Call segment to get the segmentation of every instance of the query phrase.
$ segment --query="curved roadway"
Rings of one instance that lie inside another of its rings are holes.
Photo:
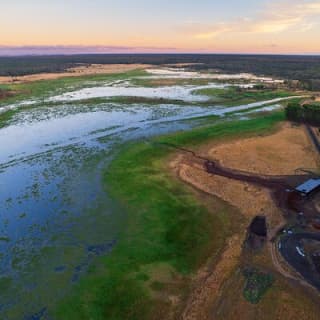
[[[290,265],[298,272],[303,276],[305,280],[311,284],[319,290],[320,290],[320,275],[315,268],[313,264],[309,259],[307,255],[304,250],[302,242],[304,240],[311,240],[320,241],[320,234],[312,233],[297,233],[295,234],[288,234],[280,239],[279,244],[279,250],[281,254]]]

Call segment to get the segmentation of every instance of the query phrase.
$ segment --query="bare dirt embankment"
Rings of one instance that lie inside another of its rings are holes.
[[[143,69],[150,67],[150,65],[140,64],[111,64],[107,65],[97,64],[91,64],[93,65],[74,67],[76,68],[71,68],[64,72],[60,73],[43,73],[30,75],[20,76],[12,77],[14,76],[0,76],[0,84],[24,83],[29,82],[43,80],[50,80],[57,79],[65,77],[75,77],[91,75],[111,74],[122,73],[134,70]]]
[[[258,214],[263,214],[267,216],[270,230],[276,230],[284,221],[281,211],[274,203],[269,190],[243,182],[208,174],[203,167],[203,163],[187,154],[179,154],[171,163],[171,167],[180,179],[199,190],[220,198],[239,209],[246,222],[228,242],[219,262],[211,269],[202,270],[205,275],[192,295],[183,315],[183,319],[238,319],[240,312],[247,316],[242,319],[255,319],[259,313],[259,319],[278,319],[277,316],[287,314],[291,315],[290,319],[317,319],[318,308],[311,300],[303,305],[298,301],[306,301],[305,293],[298,290],[290,291],[288,281],[280,277],[268,295],[257,305],[251,305],[242,298],[241,276],[238,271],[242,253],[242,244],[246,235],[245,226],[249,224],[252,218]],[[201,147],[197,153],[205,157],[219,162],[225,167],[259,174],[278,175],[294,175],[297,168],[317,169],[319,165],[317,155],[303,127],[294,127],[288,124],[284,124],[274,133],[269,135],[235,140],[224,143],[211,143]],[[275,272],[280,272],[273,264],[270,251],[266,248],[261,255],[254,258],[255,263]],[[230,286],[225,285],[232,277],[236,277],[235,284]],[[269,295],[279,300],[272,307]],[[213,305],[224,305],[218,310],[213,310]],[[262,311],[274,308],[272,313]],[[289,300],[290,306],[286,305]],[[230,304],[226,303],[230,299]]]

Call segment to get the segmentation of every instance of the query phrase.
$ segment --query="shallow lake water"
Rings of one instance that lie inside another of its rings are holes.
[[[130,97],[141,97],[155,99],[160,99],[181,100],[187,102],[200,102],[209,100],[208,96],[196,95],[192,93],[197,90],[210,88],[219,89],[223,89],[229,85],[215,84],[208,84],[210,85],[196,86],[168,86],[156,88],[123,86],[111,86],[87,88],[50,98],[50,101],[56,102],[57,101],[74,101],[79,100],[96,98],[119,97],[123,96]]]
[[[87,92],[111,91],[113,97],[118,89],[120,95],[126,95],[125,87],[105,86],[101,87],[94,87],[51,98],[62,103],[53,107],[43,106],[18,112],[7,127],[0,129],[0,319],[51,319],[48,311],[79,279],[89,268],[97,256],[109,253],[117,243],[117,235],[126,216],[119,204],[110,198],[101,183],[102,172],[117,153],[122,144],[130,140],[146,139],[155,135],[189,129],[198,124],[197,118],[206,115],[222,115],[228,112],[239,111],[280,101],[275,100],[229,108],[218,106],[203,107],[191,105],[160,104],[151,106],[146,104],[124,104],[104,103],[94,106],[63,104],[63,100],[75,97],[81,99],[88,96]],[[190,88],[181,86],[178,90],[186,102],[192,96]],[[146,95],[146,88],[134,88]],[[156,97],[158,89],[152,89]]]

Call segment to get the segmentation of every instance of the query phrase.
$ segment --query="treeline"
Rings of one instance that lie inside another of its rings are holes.
[[[300,82],[302,90],[303,89],[304,89],[312,91],[320,91],[320,79],[310,79],[304,80],[303,78]]]
[[[159,65],[181,63],[193,63],[192,69],[200,71],[207,70],[217,70],[228,73],[238,73],[243,72],[275,77],[291,80],[299,80],[303,81],[305,86],[311,88],[320,86],[320,56],[285,56],[263,55],[248,55],[180,54],[97,54],[93,55],[46,56],[6,57],[0,57],[0,75],[5,76],[7,75],[14,76],[31,74],[43,72],[63,72],[68,68],[80,65],[97,64],[122,64],[141,63]]]
[[[296,102],[291,102],[293,103],[289,103],[285,110],[286,116],[288,120],[301,123],[307,123],[311,125],[318,126],[320,126],[320,104],[315,103],[313,104],[308,104],[300,105],[300,103]]]
[[[39,57],[33,56],[28,57],[0,57],[0,76],[19,76],[32,74],[43,73],[56,73],[63,72],[67,69],[78,65],[76,62],[69,61],[64,57],[52,56],[43,56]]]

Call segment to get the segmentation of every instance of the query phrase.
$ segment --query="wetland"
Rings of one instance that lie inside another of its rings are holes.
[[[168,148],[159,146],[158,142],[173,142],[179,145],[198,143],[218,135],[264,130],[281,119],[281,109],[288,100],[302,98],[302,94],[282,90],[253,91],[256,83],[270,83],[270,79],[246,74],[228,75],[214,73],[208,74],[168,68],[155,68],[117,74],[95,75],[13,84],[8,84],[6,88],[14,93],[0,99],[0,247],[1,291],[0,318],[7,319],[99,319],[104,316],[108,319],[150,319],[154,311],[168,313],[174,318],[183,308],[183,300],[190,290],[187,279],[212,255],[218,257],[229,233],[229,216],[235,212],[218,199],[214,205],[222,214],[214,220],[207,206],[199,204],[192,191],[172,178],[165,165],[170,154]],[[156,313],[157,320],[162,314]]]

